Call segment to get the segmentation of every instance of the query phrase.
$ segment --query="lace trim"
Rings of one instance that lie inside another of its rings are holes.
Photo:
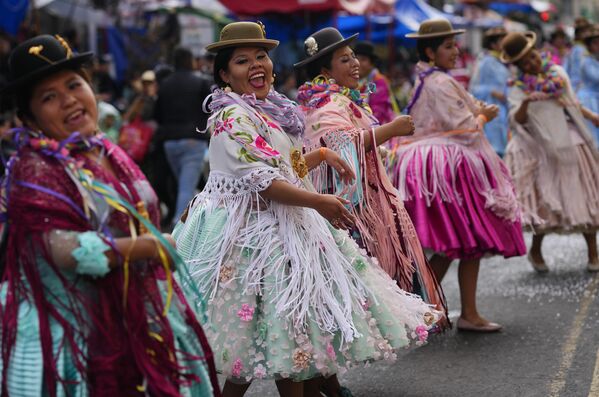
[[[218,171],[211,171],[207,182],[204,189],[200,195],[222,198],[234,198],[246,195],[250,193],[257,193],[267,189],[271,185],[273,180],[287,180],[281,174],[278,169],[262,167],[252,171],[240,177],[230,174]]]
[[[338,151],[338,149],[349,144],[352,144],[358,136],[362,133],[362,129],[353,128],[351,129],[347,129],[331,130],[327,132],[322,136],[327,145],[331,150]]]

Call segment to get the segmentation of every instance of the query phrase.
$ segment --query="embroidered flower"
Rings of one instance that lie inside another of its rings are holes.
[[[352,102],[350,102],[349,106],[353,113],[357,118],[362,118],[362,114],[356,105]]]
[[[234,270],[232,267],[228,266],[222,266],[219,275],[219,282],[224,283],[232,279],[232,278],[234,274]]]
[[[318,44],[314,38],[310,36],[304,41],[306,52],[309,56],[311,56],[315,55],[318,51]]]
[[[420,342],[424,342],[426,341],[428,336],[428,332],[425,326],[421,325],[420,325],[416,327],[415,331],[417,335]]]
[[[362,306],[364,310],[368,310],[370,307],[370,302],[367,300],[362,303]]]
[[[243,303],[241,307],[237,314],[240,319],[245,322],[250,322],[253,318],[253,316],[255,309],[247,304]]]
[[[354,263],[354,267],[357,271],[361,272],[365,270],[367,266],[365,260],[362,258],[357,258]]]
[[[261,321],[258,326],[258,334],[260,339],[265,340],[267,335],[268,329],[268,325],[263,321]]]
[[[232,368],[232,374],[234,377],[238,377],[240,376],[243,369],[243,364],[240,358],[237,358],[234,362]]]
[[[230,117],[223,120],[217,120],[213,135],[216,136],[225,131],[232,129],[233,125],[234,118]]]
[[[258,378],[259,379],[263,379],[267,374],[266,368],[261,364],[260,364],[254,368],[254,377]]]
[[[271,147],[261,136],[257,136],[253,144],[261,153],[265,154],[269,157],[276,157],[280,155],[280,153]]]
[[[303,370],[309,367],[312,354],[303,350],[299,348],[296,348],[293,353],[293,358],[294,368],[298,370]]]
[[[277,124],[272,121],[266,116],[260,113],[259,114],[260,118],[266,123],[268,127],[278,130],[281,130],[281,127]]]
[[[326,352],[328,356],[331,360],[336,361],[337,356],[335,351],[334,348],[330,342],[328,344],[327,342]]]

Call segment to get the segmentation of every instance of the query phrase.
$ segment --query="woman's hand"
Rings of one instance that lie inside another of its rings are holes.
[[[344,229],[349,230],[355,222],[355,217],[346,209],[345,205],[349,205],[349,201],[337,196],[325,194],[321,194],[315,201],[313,208],[322,216],[334,227],[338,229]]]
[[[599,114],[595,113],[592,113],[588,119],[592,122],[595,127],[599,127]]]
[[[356,177],[354,172],[351,166],[345,161],[334,151],[327,148],[325,151],[324,159],[327,164],[331,167],[336,170],[340,177],[343,182],[348,185],[353,183]]]
[[[488,122],[496,118],[499,112],[499,107],[496,105],[485,105],[480,109],[480,114],[484,116]]]
[[[500,91],[494,90],[491,92],[491,96],[496,99],[502,102],[506,102],[507,99],[504,93]]]
[[[394,136],[408,136],[413,135],[415,130],[415,126],[412,117],[408,115],[404,115],[402,116],[397,116],[394,120],[390,122],[393,126],[395,134]]]

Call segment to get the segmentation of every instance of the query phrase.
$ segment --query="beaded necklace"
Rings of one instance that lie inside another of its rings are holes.
[[[363,94],[357,89],[351,89],[337,84],[334,79],[329,79],[323,75],[319,75],[310,82],[307,82],[298,88],[298,94],[297,98],[303,109],[306,110],[320,108],[329,102],[332,94],[338,93],[347,97],[355,104],[361,107],[371,114],[372,112],[367,102],[367,97],[372,92],[368,88]]]
[[[515,79],[512,79],[507,83],[511,86],[519,87],[521,89],[527,94],[534,92],[541,92],[549,94],[554,97],[558,97],[562,95],[565,87],[565,81],[558,73],[553,63],[546,54],[542,55],[541,73],[535,75],[519,72],[518,73]]]

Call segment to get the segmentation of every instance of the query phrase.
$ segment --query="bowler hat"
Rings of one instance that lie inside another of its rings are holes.
[[[425,21],[420,24],[418,32],[406,34],[405,37],[410,38],[422,39],[440,37],[447,36],[451,36],[464,33],[466,31],[463,29],[454,29],[452,25],[448,20],[444,19],[430,19]]]
[[[586,41],[594,38],[599,37],[599,24],[595,24],[588,28],[588,30],[582,35],[582,39]]]
[[[353,49],[355,54],[358,55],[362,55],[368,58],[373,62],[377,61],[378,57],[375,53],[375,49],[374,45],[370,42],[366,41],[360,41],[355,44],[355,45]]]
[[[345,39],[338,30],[332,27],[327,27],[314,33],[304,41],[304,49],[307,57],[293,66],[298,68],[306,65],[337,49],[350,44],[359,35],[357,33]]]
[[[500,60],[505,63],[515,63],[528,53],[535,46],[536,40],[536,33],[529,31],[524,33],[516,32],[511,32],[502,40],[501,45],[502,51],[500,55]]]
[[[25,84],[30,84],[40,79],[64,69],[74,69],[83,65],[92,59],[93,53],[89,52],[78,54],[74,54],[66,41],[61,36],[40,35],[23,42],[13,49],[9,57],[8,64],[9,73],[8,74],[7,85],[2,88],[1,93],[12,92]]]
[[[499,27],[495,27],[487,29],[484,33],[484,37],[488,38],[493,37],[498,37],[507,35],[507,30],[502,26],[497,26]]]
[[[216,53],[225,48],[245,46],[252,46],[263,47],[269,50],[273,49],[278,46],[279,41],[265,38],[266,33],[264,26],[261,22],[256,23],[252,22],[235,22],[228,24],[220,31],[220,40],[206,46],[206,50],[210,52]]]
[[[579,17],[575,19],[575,21],[574,25],[575,29],[578,29],[590,27],[591,25],[590,21],[587,18],[583,17]]]

